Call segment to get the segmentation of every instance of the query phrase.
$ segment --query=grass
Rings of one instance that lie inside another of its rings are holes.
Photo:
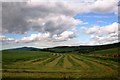
[[[111,79],[118,78],[118,66],[119,62],[112,60],[113,59],[117,57],[114,57],[111,59],[112,54],[113,55],[118,53],[114,52],[118,49],[115,48],[113,49],[103,50],[98,52],[97,50],[96,52],[89,54],[82,54],[72,53],[64,54],[48,52],[40,51],[3,51],[3,56],[2,54],[3,60],[2,58],[3,63],[2,68],[3,66],[3,78],[9,79],[10,78],[23,79],[21,80],[28,79],[43,79],[41,80],[48,79],[66,79],[64,80],[69,79],[67,80],[82,79],[91,78],[92,80],[96,78],[106,78]]]
[[[86,55],[87,54],[83,54],[83,56],[87,56],[93,58],[95,58],[101,60],[107,60],[111,61],[118,62],[120,63],[120,57],[119,59],[120,55],[119,50],[118,49],[120,48],[115,48],[111,49],[104,50],[98,51],[96,51]]]
[[[3,64],[6,64],[19,61],[25,61],[34,59],[42,57],[42,58],[45,57],[49,57],[52,55],[48,52],[36,51],[27,51],[13,50],[15,51],[7,50],[9,51],[6,50],[1,52],[3,53],[2,56],[2,60]]]
[[[61,55],[55,59],[47,64],[45,65],[48,67],[57,67],[55,66],[62,57],[62,55]]]
[[[62,63],[64,63],[63,67],[66,69],[70,69],[73,65],[68,59],[68,55],[67,54],[64,58],[64,62]]]
[[[57,66],[63,66],[63,63],[65,55],[64,54],[61,58],[61,60],[60,58],[56,65]]]

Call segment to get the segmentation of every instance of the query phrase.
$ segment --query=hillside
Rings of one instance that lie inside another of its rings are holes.
[[[50,48],[43,49],[43,51],[55,52],[58,53],[66,53],[70,52],[79,53],[88,53],[96,51],[109,49],[113,48],[117,48],[120,47],[120,41],[119,43],[109,44],[105,45],[91,46],[62,46]]]
[[[41,50],[39,48],[29,47],[22,47],[18,48],[8,49],[9,50],[25,50],[32,51]]]
[[[8,79],[8,80],[12,79],[17,80],[25,80],[34,79],[36,78],[40,80],[49,80],[49,78],[53,80],[86,80],[86,78],[89,78],[91,80],[95,80],[93,79],[99,78],[102,80],[105,78],[104,80],[119,80],[118,71],[120,60],[120,55],[118,51],[119,43],[115,43],[117,44],[112,44],[100,46],[78,46],[66,47],[68,46],[61,47],[49,48],[45,49],[41,49],[33,50],[33,48],[25,47],[8,50],[3,50],[2,53],[2,67],[3,79]],[[79,54],[81,53],[85,53],[91,50],[92,51],[88,53],[90,54]],[[63,52],[67,53],[65,54],[61,53]]]
[[[118,43],[104,45],[90,46],[84,46],[86,45],[80,46],[60,46],[56,47],[48,48],[41,49],[32,47],[22,47],[18,48],[8,49],[9,50],[21,50],[34,51],[44,51],[58,53],[68,53],[72,52],[77,53],[90,53],[96,51],[110,49],[115,48],[119,48],[120,46],[120,42]]]
[[[89,78],[91,80],[96,80],[96,78],[100,78],[100,80],[103,80],[105,78],[104,80],[115,80],[119,80],[118,71],[119,65],[118,65],[120,62],[117,52],[117,48],[113,48],[111,49],[101,50],[93,52],[88,53],[90,54],[85,54],[71,53],[65,54],[49,52],[41,51],[37,51],[19,50],[7,50],[3,51],[2,58],[2,67],[3,79],[8,80],[12,79],[13,80],[33,80],[36,78],[39,80],[50,80],[48,79],[57,80],[86,80],[86,78]]]

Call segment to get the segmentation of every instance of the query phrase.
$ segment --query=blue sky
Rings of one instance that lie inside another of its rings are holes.
[[[114,22],[117,22],[118,18],[118,16],[113,13],[102,13],[104,14],[96,13],[87,13],[83,14],[78,14],[74,16],[75,19],[79,19],[85,22],[88,22],[88,24],[84,25],[90,27],[93,25],[98,25],[103,26],[111,24]]]
[[[85,22],[87,22],[87,24],[80,25],[82,24],[78,25],[77,24],[77,29],[81,29],[82,26],[89,27],[91,27],[95,25],[98,26],[104,26],[109,25],[115,22],[118,22],[118,16],[113,13],[107,13],[103,14],[97,13],[86,13],[84,14],[78,14],[74,16],[75,19],[79,19]],[[86,41],[90,39],[90,36],[83,33],[84,32],[79,32],[78,37],[79,38],[82,40],[85,40]]]
[[[118,6],[117,5],[117,1],[111,0],[107,3],[106,1],[97,0],[90,3],[84,2],[86,3],[77,3],[76,4],[74,0],[71,0],[71,3],[63,1],[59,2],[48,2],[52,4],[48,5],[47,6],[48,1],[42,2],[34,2],[37,0],[33,0],[33,1],[25,3],[20,4],[20,2],[16,3],[8,2],[10,3],[3,3],[2,10],[3,8],[3,13],[2,18],[3,22],[2,26],[2,35],[0,35],[0,39],[2,39],[2,48],[0,49],[5,49],[18,47],[27,46],[31,46],[40,48],[47,47],[62,46],[67,45],[71,46],[76,45],[76,46],[81,45],[97,45],[118,42],[118,36],[117,38],[118,29],[117,31],[118,25],[118,14],[117,10]],[[115,35],[115,37],[111,37],[111,35]],[[14,5],[17,4],[19,4],[19,6]],[[12,10],[8,12],[8,9]],[[101,5],[105,5],[104,7]],[[82,6],[85,5],[84,7]]]

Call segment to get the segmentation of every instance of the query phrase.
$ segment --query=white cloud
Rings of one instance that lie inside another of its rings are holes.
[[[41,32],[45,33],[43,32],[48,32],[52,35],[51,36],[55,34],[58,35],[59,35],[63,32],[67,30],[68,30],[72,29],[76,27],[76,25],[80,24],[84,24],[84,22],[77,19],[75,19],[69,16],[61,15],[54,16],[56,15],[52,16],[49,16],[45,18],[32,19],[31,21],[31,19],[27,21],[31,23],[32,26],[33,24],[33,30]]]
[[[9,44],[13,42],[15,42],[16,39],[14,38],[9,38],[3,35],[0,35],[0,44],[4,44],[2,45],[7,44]]]
[[[118,31],[119,33],[118,26],[120,24],[115,22],[111,24],[106,26],[94,26],[89,28],[85,27],[80,28],[84,31],[82,32],[84,32],[92,37],[90,38],[97,43],[101,44],[112,43],[119,42],[118,37]]]
[[[10,38],[3,35],[0,36],[0,41],[3,45],[6,44],[4,45],[10,44],[23,43],[28,43],[40,41],[45,40],[49,38],[49,33],[45,33],[43,34],[39,33],[37,34],[32,34],[29,36],[24,37],[20,38]]]
[[[67,1],[49,1],[48,0],[44,2],[37,2],[33,0],[30,0],[33,2],[24,3],[26,2],[6,2],[8,3],[3,2],[2,5],[2,13],[3,11],[2,20],[3,32],[6,33],[20,33],[18,34],[24,33],[32,29],[38,31],[38,28],[40,32],[42,29],[43,28],[39,28],[43,24],[39,25],[31,25],[29,21],[32,20],[34,22],[36,22],[38,20],[40,23],[41,21],[37,19],[40,19],[44,22],[42,23],[45,24],[48,26],[47,24],[51,24],[51,28],[52,30],[52,25],[55,26],[56,26],[53,22],[54,20],[52,18],[59,17],[57,16],[62,16],[63,18],[61,18],[61,22],[66,22],[66,24],[74,24],[74,21],[77,20],[73,18],[73,16],[79,13],[93,12],[106,13],[112,13],[116,11],[117,7],[117,0],[99,0],[92,2],[78,2],[78,0],[76,1],[73,0],[69,1],[65,0]],[[47,17],[47,20],[52,21],[50,22],[46,23],[48,22],[44,21],[46,20]],[[63,25],[58,25],[58,26],[62,26],[66,27],[66,25],[61,24]],[[73,22],[69,21],[66,21],[70,19],[71,21],[71,18]],[[85,23],[82,21],[80,21],[80,23]],[[52,20],[53,21],[49,20],[50,19],[52,19]],[[63,30],[61,33],[64,32]],[[63,19],[64,17],[66,19]],[[37,26],[37,30],[36,28]]]
[[[111,35],[104,36],[100,36],[92,35],[91,38],[95,41],[97,42],[95,43],[103,44],[107,44],[119,42],[118,39],[118,35],[114,34],[109,34]]]
[[[9,38],[3,35],[0,35],[0,41],[12,41],[16,39],[13,38]]]
[[[102,13],[109,12],[114,12],[115,8],[117,7],[118,1],[116,0],[117,1],[113,0],[98,0],[94,2],[91,6],[91,10],[97,12],[104,12]]]
[[[0,36],[0,42],[4,44],[2,45],[6,44],[10,44],[23,43],[23,44],[30,43],[39,43],[43,42],[43,43],[47,42],[48,44],[48,42],[52,43],[57,42],[61,42],[69,40],[75,37],[75,33],[71,31],[65,31],[59,35],[53,35],[51,38],[50,33],[45,33],[31,34],[30,36],[26,36],[21,38],[10,38],[3,35]]]
[[[63,41],[70,40],[70,39],[75,37],[75,33],[74,33],[71,31],[65,31],[59,35],[53,35],[53,39],[55,39],[55,41]]]
[[[24,37],[17,39],[16,39],[15,43],[27,43],[39,41],[44,40],[48,38],[49,38],[50,34],[49,33],[45,33],[43,34],[40,33],[36,34],[31,34],[30,36]]]
[[[2,35],[0,35],[0,40],[1,40],[6,37]]]
[[[99,34],[100,35],[105,34],[118,33],[118,23],[115,22],[111,24],[106,26],[94,26],[89,28],[87,27],[83,27],[80,29],[83,29],[85,33],[90,34]]]
[[[59,42],[69,40],[74,37],[75,37],[75,34],[71,31],[65,31],[59,35],[53,35],[51,38],[49,33],[40,34],[42,33],[35,34],[31,34],[30,36],[20,38],[15,40],[15,43],[24,43],[37,42],[42,42],[40,41],[45,42]]]

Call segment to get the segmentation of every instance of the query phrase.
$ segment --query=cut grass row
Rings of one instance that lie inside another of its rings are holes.
[[[111,61],[109,61],[97,58],[85,56],[82,56],[88,60],[101,64],[102,64],[109,67],[114,68],[118,68],[118,66],[119,68],[118,63]]]
[[[73,56],[64,55],[64,56],[59,55],[57,56],[46,58],[40,59],[39,61],[39,59],[34,61],[34,60],[30,63],[35,64],[42,66],[42,65],[45,66],[45,65],[49,67],[51,66],[55,66],[55,68],[58,64],[62,64],[61,68],[72,68],[72,67],[76,68],[78,65],[79,69],[81,66],[84,68],[90,67],[91,65],[92,68],[96,66],[92,65],[90,61],[105,65],[104,62],[100,62],[100,60],[96,61],[98,60],[94,59],[96,60],[92,59],[92,61],[90,57],[90,59],[85,57],[81,58],[77,58]],[[28,63],[27,65],[29,65]],[[89,61],[86,61],[87,60]]]
[[[38,64],[42,66],[43,65],[45,65],[53,61],[57,58],[61,56],[60,55],[56,56],[50,57],[44,60],[35,62],[32,64]]]
[[[70,55],[68,59],[69,59],[69,62],[70,60],[75,67],[74,68],[78,67],[80,69],[88,69],[89,67],[89,65],[84,62],[82,61],[84,60],[77,59],[71,55]]]
[[[56,58],[52,61],[46,64],[45,66],[48,67],[57,67],[55,66],[58,62],[63,56],[64,55],[60,55],[60,56]]]
[[[59,60],[56,65],[56,66],[61,67],[63,66],[64,60],[65,55],[63,55]]]
[[[93,70],[96,68],[94,64],[84,58],[79,57],[76,55],[72,55],[72,57],[78,61],[80,61],[80,62],[82,66],[82,67]]]
[[[118,66],[114,62],[109,63],[109,60],[108,62],[95,58],[89,57],[89,56],[73,54],[67,54],[51,53],[46,53],[44,54],[39,54],[39,56],[34,56],[34,58],[27,59],[23,60],[17,60],[16,62],[12,62],[12,64],[8,64],[7,67],[4,67],[3,76],[8,77],[6,76],[12,77],[10,76],[17,77],[25,77],[27,76],[32,78],[32,77],[36,78],[35,77],[39,78],[44,77],[50,77],[55,78],[68,77],[70,76],[74,78],[79,77],[102,77],[111,76],[115,77],[116,73],[114,72],[117,72],[116,68],[114,68],[111,66],[113,65]],[[113,64],[111,65],[110,65],[111,63]],[[16,75],[13,74],[17,73],[16,74]],[[3,66],[5,65],[4,63]],[[26,54],[28,54],[27,52]]]
[[[74,66],[72,64],[68,59],[68,55],[65,55],[64,60],[63,66],[65,69],[69,69]]]
[[[105,75],[109,75],[116,76],[118,75],[117,68],[112,69],[114,68],[110,66],[112,65],[107,66],[109,65],[105,65],[104,61],[102,64],[102,61],[101,63],[99,59],[99,61],[95,59],[87,58],[83,56],[79,56],[79,58],[77,57],[76,59],[85,59],[85,61],[87,61],[93,64],[90,64],[93,66],[94,64],[94,71],[92,68],[91,71],[92,69],[95,73],[97,70],[97,73],[95,74],[102,73]],[[116,64],[111,64],[114,65]],[[75,58],[75,57],[74,56],[74,58]]]

